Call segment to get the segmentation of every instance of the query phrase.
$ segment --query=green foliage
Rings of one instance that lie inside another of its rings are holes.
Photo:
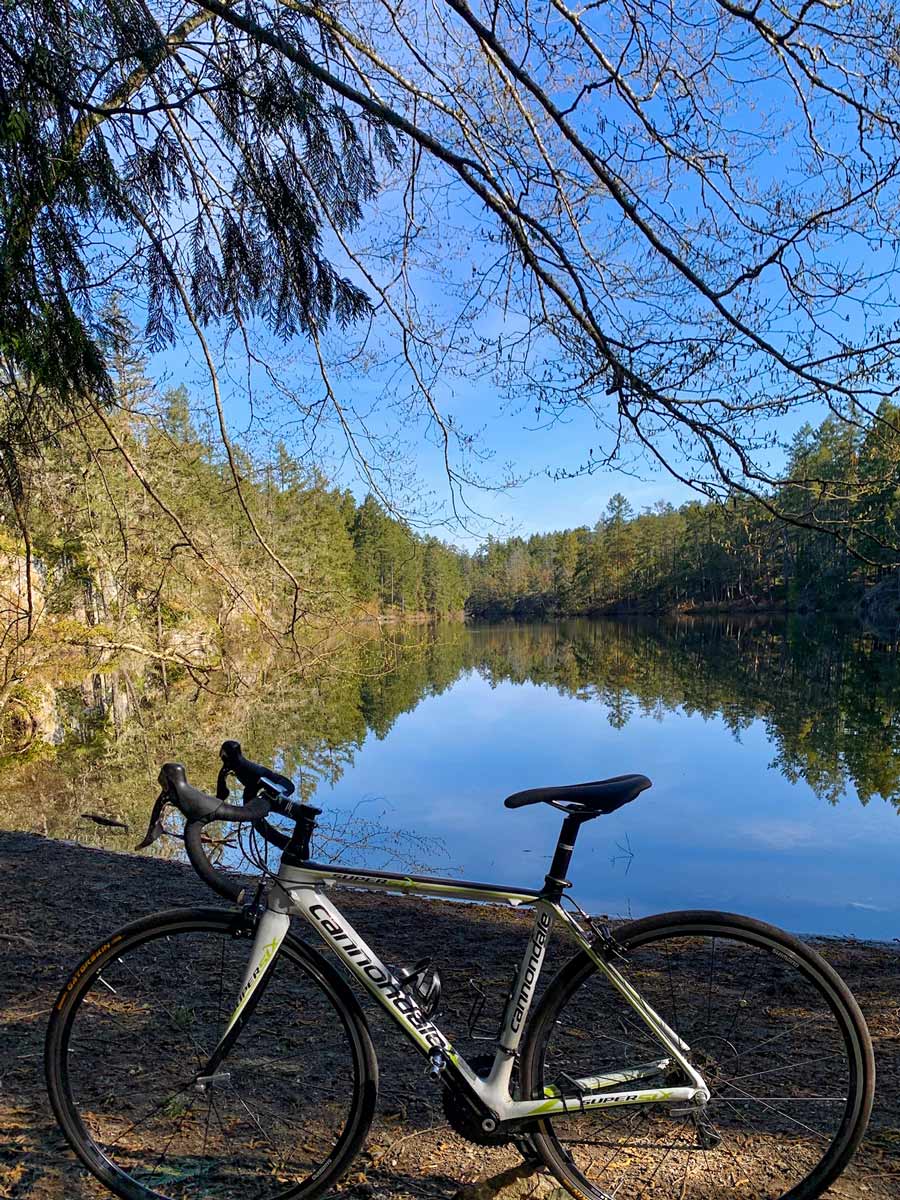
[[[830,418],[817,429],[806,427],[796,437],[787,471],[792,478],[805,478],[806,485],[782,487],[773,505],[790,520],[777,519],[765,506],[736,494],[726,503],[657,504],[636,516],[621,493],[614,495],[593,530],[585,528],[485,544],[472,558],[467,609],[473,617],[522,619],[623,610],[658,611],[676,608],[739,610],[847,609],[872,584],[898,566],[895,548],[900,532],[900,410],[883,403],[877,426],[864,435]],[[839,538],[807,527],[809,523],[841,529]]]
[[[380,610],[437,617],[462,610],[465,597],[460,554],[432,538],[423,538],[385,512],[371,495],[358,508],[349,492],[335,488],[321,472],[294,458],[284,444],[274,446],[269,456],[255,458],[235,446],[240,492],[212,431],[196,426],[187,392],[180,386],[157,398],[132,330],[112,356],[115,409],[83,416],[28,466],[27,486],[18,501],[8,489],[0,513],[9,535],[4,562],[10,592],[23,592],[22,567],[28,551],[33,601],[26,616],[24,594],[7,616],[11,623],[0,680],[24,678],[42,664],[54,675],[45,651],[55,642],[115,653],[117,647],[173,664],[256,670],[272,645],[292,646],[300,660],[337,621],[348,627]],[[247,523],[245,505],[264,541],[275,546],[287,572],[275,564]]]
[[[106,419],[129,461],[111,444],[103,427],[81,422],[82,437],[65,434],[45,457],[28,495],[29,524],[36,561],[45,579],[47,601],[54,612],[72,614],[88,623],[132,628],[136,638],[161,626],[212,635],[217,642],[234,635],[251,616],[285,625],[292,591],[249,532],[229,474],[214,442],[199,434],[190,420],[183,388],[164,396],[161,419],[144,419],[120,412]],[[464,600],[460,554],[433,539],[421,540],[403,523],[388,516],[370,495],[357,510],[347,493],[333,487],[319,471],[308,469],[279,444],[270,462],[241,457],[242,491],[260,529],[301,582],[305,614],[314,618],[350,613],[358,603],[438,616],[461,610]],[[190,547],[149,496],[142,478],[192,536]]]
[[[407,524],[386,514],[373,496],[369,493],[354,515],[351,526],[355,558],[352,577],[359,597],[375,599],[383,608],[404,613],[424,611],[434,616],[462,611],[465,600],[462,553],[433,538],[423,539],[414,534]]]
[[[18,444],[65,413],[79,411],[85,395],[114,399],[108,352],[119,332],[97,309],[113,269],[145,289],[149,336],[156,345],[172,341],[180,311],[189,303],[196,321],[232,325],[257,317],[280,337],[320,331],[333,318],[344,325],[369,310],[366,294],[333,265],[321,233],[329,221],[340,231],[354,227],[375,190],[377,156],[396,164],[397,149],[382,122],[349,110],[297,62],[266,50],[234,25],[218,23],[212,36],[210,12],[127,0],[90,0],[89,4],[27,0],[3,7],[0,60],[0,358],[24,386],[0,423],[0,438]],[[279,31],[301,54],[319,27],[299,12],[285,7],[279,17]]]
[[[464,598],[460,555],[433,539],[422,539],[368,497],[358,510],[353,497],[277,444],[265,458],[232,446],[240,490],[218,440],[194,421],[187,391],[180,386],[157,398],[134,335],[119,345],[112,359],[115,408],[86,411],[32,459],[18,454],[24,487],[0,489],[0,747],[28,745],[22,753],[41,755],[43,725],[50,720],[58,690],[94,672],[122,666],[138,681],[159,678],[165,696],[184,676],[203,687],[215,676],[217,690],[250,692],[264,686],[274,655],[289,656],[291,677],[302,678],[323,660],[337,662],[341,638],[354,640],[363,624],[371,637],[382,613],[435,617],[461,612]],[[277,564],[262,543],[279,548]]]

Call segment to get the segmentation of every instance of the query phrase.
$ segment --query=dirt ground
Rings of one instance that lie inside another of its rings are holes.
[[[96,850],[31,835],[0,833],[0,887],[6,910],[0,930],[0,1199],[93,1200],[108,1194],[81,1170],[57,1129],[44,1094],[42,1044],[49,1011],[60,985],[88,949],[117,926],[157,909],[216,902],[186,866],[147,857]],[[367,998],[363,999],[382,1067],[379,1111],[367,1145],[340,1190],[374,1200],[411,1197],[451,1198],[463,1184],[490,1176],[521,1161],[512,1149],[486,1149],[466,1142],[448,1127],[441,1109],[439,1090],[426,1076],[424,1062],[413,1055]],[[487,981],[501,996],[513,965],[520,958],[529,923],[529,915],[492,907],[417,901],[346,892],[339,903],[362,934],[370,936],[388,962],[407,965],[431,953],[440,965],[446,998],[439,1021],[467,1056],[480,1048],[466,1039],[466,1019],[474,997],[471,979]],[[900,1196],[900,947],[834,940],[816,942],[856,994],[868,1022],[875,1046],[878,1081],[875,1107],[867,1138],[854,1164],[827,1195],[835,1200],[877,1200]],[[571,950],[559,944],[550,953],[545,980]],[[721,1194],[751,1200],[747,1192],[724,1187]],[[489,1029],[500,1013],[487,1010],[482,1024]]]

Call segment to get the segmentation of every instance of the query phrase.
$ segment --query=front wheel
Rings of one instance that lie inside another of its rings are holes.
[[[872,1103],[875,1072],[870,1038],[859,1008],[843,981],[817,953],[788,934],[749,918],[711,912],[682,912],[640,919],[615,932],[620,954],[609,960],[690,1049],[689,1059],[706,1081],[712,1097],[701,1113],[687,1113],[659,1103],[592,1109],[543,1120],[530,1132],[538,1153],[563,1186],[586,1200],[724,1200],[725,1196],[766,1200],[814,1200],[843,1171],[864,1134]],[[665,1088],[687,1083],[656,1038],[586,953],[579,953],[565,966],[549,987],[531,1025],[521,1060],[522,1098],[575,1095],[597,1077],[639,1068],[642,1080],[604,1090]]]
[[[86,958],[63,988],[53,1010],[46,1041],[47,1083],[53,1109],[69,1142],[87,1168],[122,1200],[311,1200],[330,1187],[349,1164],[365,1136],[374,1111],[377,1089],[377,1062],[363,1014],[346,984],[317,952],[288,935],[270,969],[258,1005],[209,1086],[198,1088],[196,1078],[216,1045],[235,1005],[250,951],[249,928],[243,914],[208,908],[158,914],[118,931]]]

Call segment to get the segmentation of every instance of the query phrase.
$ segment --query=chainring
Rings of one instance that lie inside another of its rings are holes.
[[[452,1129],[466,1139],[479,1145],[496,1147],[508,1145],[511,1140],[508,1134],[486,1132],[481,1127],[480,1119],[467,1102],[456,1090],[445,1086],[442,1091],[442,1104],[444,1113]],[[470,1066],[480,1078],[486,1078],[493,1064],[493,1055],[483,1054],[468,1060]]]
[[[479,1118],[466,1101],[458,1092],[445,1086],[442,1093],[442,1104],[444,1113],[452,1129],[461,1136],[478,1145],[492,1147],[514,1145],[526,1161],[537,1160],[537,1155],[527,1135],[497,1132],[491,1133],[482,1130]],[[469,1065],[480,1078],[487,1078],[494,1063],[494,1055],[482,1054],[469,1060]]]

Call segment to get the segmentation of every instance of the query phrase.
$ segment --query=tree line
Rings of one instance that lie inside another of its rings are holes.
[[[214,431],[195,416],[183,386],[159,395],[146,375],[143,358],[134,346],[116,351],[113,374],[117,401],[112,409],[98,405],[71,422],[36,454],[17,457],[18,487],[0,490],[0,708],[17,698],[33,713],[35,702],[28,690],[69,677],[76,661],[95,666],[129,653],[159,666],[164,673],[186,669],[205,683],[216,670],[242,684],[262,670],[272,653],[288,652],[300,670],[329,650],[342,626],[427,615],[431,619],[462,611],[466,593],[461,556],[435,537],[422,535],[369,494],[361,502],[279,444],[259,455],[231,443],[227,455]]]
[[[659,611],[677,608],[786,611],[853,611],[862,596],[887,575],[893,580],[897,557],[892,547],[900,530],[900,488],[867,486],[895,474],[900,456],[900,409],[886,403],[880,407],[878,430],[866,432],[830,418],[799,431],[791,447],[787,473],[816,479],[815,522],[807,522],[808,492],[785,485],[769,505],[736,492],[725,502],[690,502],[677,507],[662,501],[637,514],[622,493],[614,494],[594,526],[488,542],[474,554],[468,567],[469,591],[466,608],[473,617],[531,619],[615,611]],[[822,523],[843,528],[840,538],[821,532]],[[895,588],[889,599],[900,599]]]
[[[96,660],[133,652],[170,670],[252,672],[264,661],[267,648],[290,650],[300,664],[316,659],[335,632],[364,620],[435,618],[464,612],[474,619],[543,619],[569,615],[678,609],[851,610],[870,586],[892,573],[898,493],[856,486],[889,473],[900,458],[899,411],[883,404],[878,434],[864,434],[831,419],[797,433],[789,468],[817,478],[823,519],[843,525],[841,539],[804,524],[807,494],[786,488],[774,507],[736,494],[726,503],[657,504],[639,514],[616,492],[594,526],[487,542],[472,553],[417,532],[370,493],[361,501],[278,444],[261,456],[232,444],[228,463],[219,438],[194,415],[184,387],[157,396],[138,348],[119,346],[114,357],[115,409],[96,408],[57,436],[39,458],[20,460],[21,492],[7,490],[0,508],[0,555],[3,569],[0,702],[20,694],[34,674],[56,682],[75,646]],[[794,515],[795,524],[773,515],[773,508]]]
[[[217,637],[229,636],[229,614],[239,610],[241,619],[283,625],[289,593],[247,529],[242,508],[245,502],[258,529],[301,582],[305,617],[372,611],[439,616],[463,609],[465,591],[460,554],[437,539],[419,534],[369,494],[359,505],[349,489],[334,486],[320,470],[303,464],[280,442],[265,459],[236,451],[244,500],[237,497],[216,440],[194,424],[185,388],[169,390],[153,414],[122,408],[59,438],[35,467],[16,515],[10,505],[1,514],[9,554],[24,547],[25,532],[30,549],[33,591],[40,590],[43,605],[67,610],[90,627],[103,623],[119,629],[133,620],[176,627],[185,620]]]

